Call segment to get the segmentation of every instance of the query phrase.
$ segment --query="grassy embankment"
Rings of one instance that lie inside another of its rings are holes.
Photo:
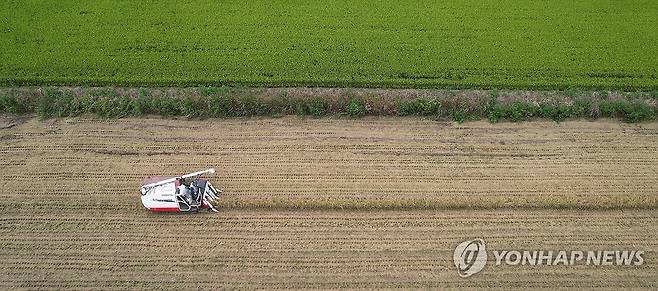
[[[199,88],[171,89],[124,88],[120,89],[104,88],[59,88],[49,87],[0,90],[0,112],[17,113],[36,113],[42,118],[88,115],[110,118],[133,117],[148,115],[173,116],[183,116],[192,118],[273,116],[294,115],[318,117],[332,115],[342,115],[356,118],[364,116],[421,116],[439,119],[451,119],[458,122],[485,119],[495,122],[503,120],[520,121],[536,118],[544,118],[560,121],[572,118],[582,118],[595,119],[600,117],[619,118],[627,122],[637,122],[655,120],[658,115],[657,92],[652,93],[586,92],[567,91],[557,92],[534,92],[525,96],[523,92],[478,91],[471,94],[467,92],[444,91],[430,96],[410,97],[394,97],[369,94],[352,94],[305,96],[291,95],[284,91],[272,96],[261,96],[257,91],[246,89],[203,87]]]

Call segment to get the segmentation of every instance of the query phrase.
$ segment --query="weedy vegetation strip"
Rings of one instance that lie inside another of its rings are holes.
[[[564,0],[542,1],[510,0],[473,1],[454,0],[440,1],[303,1],[281,0],[229,1],[142,1],[29,0],[0,2],[0,86],[84,85],[91,86],[211,86],[284,87],[305,86],[320,87],[425,88],[504,88],[553,90],[570,88],[611,89],[629,91],[658,89],[658,31],[654,22],[658,11],[658,1],[578,1]]]
[[[505,121],[522,121],[537,118],[544,118],[560,121],[572,118],[582,118],[595,119],[601,117],[618,118],[628,122],[654,121],[658,115],[658,92],[636,92],[626,93],[603,91],[562,91],[528,92],[518,91],[500,92],[496,90],[484,91],[443,91],[439,94],[420,95],[416,97],[349,93],[329,94],[319,93],[313,96],[294,95],[284,90],[275,94],[267,96],[255,90],[222,87],[174,88],[108,88],[51,87],[41,88],[20,88],[0,89],[0,112],[15,113],[36,113],[42,118],[71,117],[83,115],[92,115],[108,118],[137,117],[146,115],[181,116],[192,118],[215,118],[294,115],[317,117],[337,115],[355,118],[366,116],[420,116],[439,119],[449,119],[459,122],[470,120],[487,119],[492,122]]]

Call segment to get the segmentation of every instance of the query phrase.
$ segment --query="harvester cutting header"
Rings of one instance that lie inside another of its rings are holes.
[[[220,197],[218,196],[223,192],[215,188],[205,179],[195,178],[204,174],[211,174],[215,173],[215,169],[211,168],[206,170],[192,173],[178,177],[170,178],[157,176],[145,179],[143,184],[140,190],[142,203],[147,209],[157,212],[197,212],[204,208],[217,213],[217,211],[211,203]]]

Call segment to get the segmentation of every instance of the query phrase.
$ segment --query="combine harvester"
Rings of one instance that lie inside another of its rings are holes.
[[[143,185],[140,190],[142,203],[147,209],[157,212],[197,212],[202,209],[206,208],[210,211],[217,212],[211,203],[218,198],[222,191],[215,188],[206,180],[198,178],[194,178],[207,173],[211,174],[215,173],[215,169],[211,168],[206,170],[192,173],[178,177],[173,178],[161,177],[152,177],[145,179]]]

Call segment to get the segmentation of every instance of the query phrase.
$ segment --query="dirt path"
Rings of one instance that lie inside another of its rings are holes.
[[[401,118],[368,118],[360,120],[304,119],[293,118],[189,121],[154,119],[91,120],[77,119],[53,121],[17,120],[0,131],[0,289],[81,289],[95,287],[107,289],[255,287],[274,288],[332,288],[547,287],[658,287],[658,209],[658,123],[632,125],[615,122],[541,122],[489,124],[484,122],[456,124]],[[458,278],[451,255],[458,242],[474,238],[485,239],[488,249],[520,249],[577,250],[640,249],[646,252],[644,265],[627,267],[603,266],[494,266],[490,261],[482,272],[468,279]],[[212,181],[226,190],[220,214],[158,215],[144,211],[138,200],[138,187],[143,176],[180,173],[215,166],[219,171]],[[582,210],[556,210],[555,207],[578,207]],[[319,208],[315,210],[283,210],[302,207]],[[192,247],[203,247],[203,255]],[[501,209],[464,209],[469,207]]]

